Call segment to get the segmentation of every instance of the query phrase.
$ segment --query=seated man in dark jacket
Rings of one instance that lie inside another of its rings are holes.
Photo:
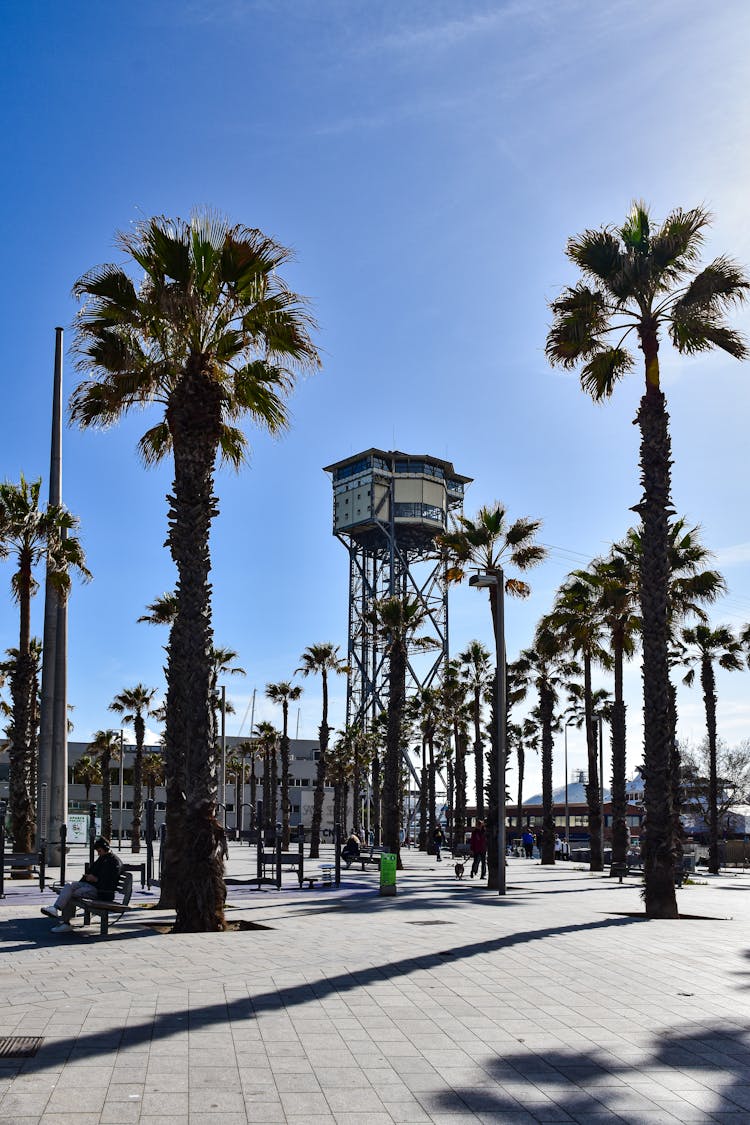
[[[99,836],[93,845],[98,857],[89,872],[83,875],[79,882],[67,884],[62,888],[53,906],[49,907],[42,907],[42,913],[55,919],[61,919],[61,923],[52,929],[52,933],[63,933],[72,932],[73,928],[70,923],[77,909],[76,900],[87,899],[113,902],[122,866],[119,857],[110,850],[109,841]]]

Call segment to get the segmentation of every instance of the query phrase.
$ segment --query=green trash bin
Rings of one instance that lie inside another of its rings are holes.
[[[397,892],[396,883],[397,855],[393,853],[383,853],[380,858],[380,895],[396,895]]]

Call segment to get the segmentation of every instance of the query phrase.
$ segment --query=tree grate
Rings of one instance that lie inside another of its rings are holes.
[[[10,1036],[0,1037],[0,1058],[25,1058],[35,1056],[43,1041],[43,1037],[27,1036],[14,1037]]]

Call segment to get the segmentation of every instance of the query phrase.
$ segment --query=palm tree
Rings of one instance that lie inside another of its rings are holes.
[[[131,849],[134,854],[140,852],[140,843],[143,809],[142,787],[143,783],[143,750],[145,738],[145,716],[154,714],[152,706],[157,690],[139,683],[132,688],[123,689],[109,705],[109,710],[122,715],[124,724],[133,726],[136,746],[133,773],[133,791],[131,837]]]
[[[327,756],[327,778],[334,790],[334,825],[340,825],[345,834],[348,830],[347,822],[346,793],[352,769],[352,740],[351,728],[346,728],[334,742]]]
[[[36,794],[31,791],[32,778],[36,776],[34,749],[36,742],[36,716],[38,662],[32,650],[31,623],[31,601],[39,586],[33,572],[43,560],[47,559],[47,578],[61,598],[65,598],[70,587],[70,570],[75,569],[83,580],[90,578],[81,544],[74,534],[79,521],[61,506],[49,504],[43,512],[39,508],[41,479],[29,483],[22,474],[19,484],[0,482],[0,557],[14,556],[17,567],[11,578],[11,594],[19,606],[20,628],[16,659],[10,674],[10,687],[13,710],[9,800],[12,833],[16,851],[30,852],[34,835]]]
[[[681,755],[677,735],[677,691],[671,677],[671,666],[679,661],[679,627],[687,618],[692,617],[705,624],[709,620],[703,606],[713,604],[726,590],[726,584],[721,574],[707,565],[712,553],[700,542],[699,527],[690,527],[684,516],[670,520],[668,531],[669,590],[668,603],[669,666],[670,672],[669,688],[670,762],[670,782],[672,793],[672,850],[676,863],[681,856],[684,833],[680,817],[682,777]],[[630,528],[623,541],[614,545],[613,553],[622,557],[636,583],[638,604],[640,600],[641,561],[643,554],[643,530]]]
[[[293,685],[288,681],[282,681],[275,684],[266,684],[266,697],[272,702],[282,707],[282,730],[280,747],[281,753],[281,796],[282,818],[282,848],[288,849],[290,841],[289,761],[290,741],[288,735],[288,720],[289,704],[299,699],[303,690],[300,685]]]
[[[645,802],[646,816],[643,846],[647,917],[677,918],[672,844],[673,798],[670,771],[671,754],[668,655],[668,527],[671,506],[670,447],[666,401],[660,385],[659,357],[660,335],[666,330],[679,353],[691,355],[717,347],[740,359],[747,355],[745,341],[725,322],[725,313],[744,298],[750,286],[740,267],[724,256],[696,272],[699,253],[710,217],[703,208],[673,211],[660,226],[653,227],[646,205],[635,202],[622,229],[588,230],[568,242],[567,256],[581,271],[585,279],[567,289],[551,304],[554,320],[545,346],[549,362],[569,369],[581,365],[580,377],[583,388],[598,402],[612,395],[616,382],[636,365],[624,342],[634,332],[644,360],[645,388],[637,417],[641,432],[640,466],[644,497],[636,508],[644,522],[640,586],[643,645]]]
[[[461,656],[455,660],[450,660],[446,666],[440,691],[444,750],[446,766],[450,774],[451,762],[449,747],[451,740],[453,744],[453,769],[455,785],[455,802],[449,800],[450,838],[463,845],[466,826],[467,785],[466,762],[469,723],[473,715],[473,706],[466,700],[471,684],[462,674]]]
[[[417,600],[393,596],[375,601],[367,618],[383,639],[385,653],[388,663],[388,700],[383,792],[383,843],[387,851],[397,855],[400,867],[400,840],[399,835],[401,815],[400,788],[400,766],[402,753],[406,697],[406,675],[409,649],[433,649],[437,643],[431,638],[416,635],[428,616]]]
[[[515,665],[519,678],[534,686],[538,693],[538,706],[537,715],[541,746],[543,816],[542,849],[542,865],[555,864],[555,823],[553,811],[552,770],[553,750],[553,734],[558,722],[555,712],[559,689],[571,675],[577,674],[580,670],[576,662],[569,659],[566,654],[566,645],[560,633],[550,626],[549,620],[545,618],[537,628],[532,647],[523,651]]]
[[[224,928],[223,846],[215,815],[216,782],[211,723],[211,647],[210,526],[218,510],[213,486],[217,458],[239,469],[248,445],[237,423],[244,415],[271,434],[281,432],[288,424],[285,402],[299,371],[319,363],[310,333],[313,324],[300,298],[286,287],[279,272],[291,254],[257,230],[234,226],[210,212],[187,221],[156,216],[119,235],[119,244],[140,273],[137,287],[123,267],[109,264],[93,269],[76,283],[74,293],[85,302],[76,324],[80,366],[92,376],[76,388],[71,399],[71,418],[82,426],[108,427],[131,409],[158,403],[165,413],[142,437],[138,448],[147,465],[173,454],[175,476],[170,496],[168,544],[177,569],[177,608],[168,646],[165,749],[167,758],[167,878],[175,881],[176,932],[210,931]]]
[[[728,626],[718,626],[713,629],[703,623],[682,630],[682,639],[687,649],[684,662],[690,667],[682,682],[691,687],[695,676],[695,667],[699,666],[706,718],[709,771],[708,811],[709,817],[709,872],[719,875],[718,822],[717,726],[716,713],[717,698],[716,693],[715,664],[726,671],[740,670],[744,666],[743,645]]]
[[[508,576],[503,572],[507,565],[522,573],[539,564],[546,557],[546,548],[534,542],[542,522],[524,517],[510,523],[505,506],[499,503],[489,507],[482,507],[473,521],[462,515],[456,519],[453,531],[437,537],[437,542],[444,552],[448,565],[447,578],[449,582],[463,581],[469,568],[476,568],[494,581],[488,588],[494,636],[498,637],[498,619],[501,592],[526,598],[530,592],[529,584],[515,576]],[[506,722],[505,708],[501,702],[501,677],[498,670],[505,665],[504,637],[500,637],[501,651],[496,652],[495,697],[495,721],[493,725],[493,753],[490,761],[488,834],[488,887],[499,888],[498,850],[497,843],[499,830],[498,815],[497,781],[500,767],[497,739],[498,716],[502,710],[499,722]],[[503,592],[498,588],[502,580]]]
[[[611,665],[611,658],[603,646],[604,636],[604,624],[594,589],[585,572],[575,570],[557,593],[553,609],[543,620],[544,628],[558,635],[565,646],[576,656],[580,656],[583,664],[583,695],[588,765],[588,777],[585,789],[587,799],[590,843],[590,870],[596,872],[603,871],[603,858],[601,846],[601,822],[602,814],[599,781],[597,738],[594,721],[592,667],[595,662],[607,668]]]
[[[154,752],[144,755],[142,766],[142,771],[143,781],[147,788],[148,795],[151,800],[155,799],[155,793],[156,787],[164,784],[165,778],[163,756],[159,753]]]
[[[517,803],[516,832],[520,836],[524,830],[523,811],[523,788],[525,773],[525,763],[527,751],[532,750],[538,754],[540,742],[539,707],[536,707],[518,724],[510,724],[508,730],[509,745],[515,748],[518,768],[517,787]]]
[[[623,689],[624,662],[632,656],[635,648],[635,637],[640,628],[640,620],[636,613],[638,602],[638,591],[636,571],[623,553],[614,549],[608,558],[594,560],[589,571],[578,571],[582,580],[591,584],[602,621],[609,634],[614,678],[614,695],[610,714],[612,737],[612,864],[619,865],[626,864],[628,844],[626,778],[626,708]]]
[[[98,761],[96,761],[88,755],[83,755],[75,764],[73,768],[73,780],[78,784],[84,785],[85,789],[85,798],[88,804],[90,797],[90,790],[92,785],[102,785],[102,772]]]
[[[257,745],[263,761],[262,791],[263,795],[263,824],[258,826],[259,832],[271,833],[275,829],[277,813],[277,750],[280,736],[278,731],[270,722],[264,721],[256,724],[254,734],[257,740]]]
[[[341,674],[348,673],[348,667],[339,655],[339,647],[330,642],[311,645],[301,655],[301,665],[296,671],[305,677],[320,673],[322,682],[322,716],[319,728],[319,746],[311,834],[309,859],[319,859],[320,836],[324,798],[325,779],[327,767],[326,758],[330,734],[330,728],[328,724],[328,673]]]
[[[118,731],[111,729],[103,729],[95,732],[92,740],[88,745],[87,749],[93,752],[100,767],[102,778],[102,834],[106,839],[111,840],[113,831],[112,818],[111,776],[110,769],[111,763],[120,760],[120,735]]]
[[[484,767],[484,747],[481,737],[482,701],[492,681],[492,676],[489,651],[479,640],[472,640],[464,651],[458,655],[458,659],[464,667],[465,680],[472,693],[473,703],[475,782],[477,818],[483,820],[485,816]]]

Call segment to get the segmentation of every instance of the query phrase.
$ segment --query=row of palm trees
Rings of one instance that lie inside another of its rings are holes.
[[[248,443],[237,423],[244,417],[274,434],[287,426],[286,400],[299,373],[320,363],[311,335],[314,325],[303,300],[286,286],[280,273],[290,253],[257,230],[233,226],[212,213],[182,221],[158,217],[143,221],[118,239],[138,282],[120,264],[96,267],[77,282],[74,290],[84,303],[77,321],[77,351],[86,377],[72,393],[71,418],[77,425],[109,427],[132,409],[156,405],[164,412],[138,443],[147,466],[172,455],[175,475],[169,501],[167,542],[176,567],[175,612],[167,648],[165,723],[168,827],[161,900],[176,907],[176,931],[223,929],[223,861],[215,816],[216,786],[214,763],[215,701],[211,681],[210,527],[218,509],[213,485],[217,459],[239,468]],[[568,244],[568,256],[584,277],[554,300],[546,353],[553,364],[580,369],[582,385],[597,401],[606,398],[635,362],[624,345],[633,337],[644,356],[646,387],[638,413],[642,498],[636,509],[642,521],[639,590],[644,679],[646,808],[645,855],[647,915],[674,918],[674,747],[669,669],[669,597],[670,453],[666,406],[659,379],[660,334],[666,331],[679,352],[690,355],[716,346],[741,359],[746,353],[745,341],[724,322],[727,309],[745,296],[749,284],[738,267],[723,256],[697,272],[698,255],[709,217],[702,208],[673,212],[659,227],[652,224],[646,206],[637,203],[622,228],[588,231]],[[497,636],[502,591],[524,593],[524,581],[503,571],[508,560],[521,571],[542,560],[544,549],[532,541],[539,522],[524,520],[499,531],[480,522],[463,521],[444,543],[456,579],[478,558],[494,582],[488,593]],[[390,689],[383,776],[384,837],[388,847],[398,844],[398,783],[404,702],[403,677],[408,643],[417,642],[415,616],[406,604],[382,606],[381,624],[388,653]],[[21,690],[32,675],[23,616],[14,702],[14,780],[28,761],[28,695]],[[490,757],[489,816],[497,833],[497,745]],[[505,722],[506,685],[496,673],[493,733]],[[19,781],[19,831],[26,815]]]

